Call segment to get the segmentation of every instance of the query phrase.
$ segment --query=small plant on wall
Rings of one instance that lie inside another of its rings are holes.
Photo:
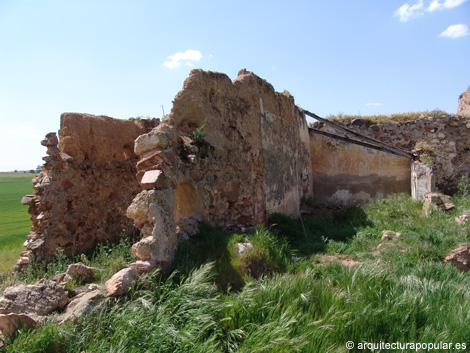
[[[435,159],[434,161],[435,154],[434,149],[425,142],[421,141],[416,143],[415,147],[414,152],[418,157],[420,161],[431,166],[435,165]]]
[[[199,152],[197,154],[200,158],[204,158],[208,156],[209,154],[209,148],[210,146],[208,142],[204,140],[206,133],[205,129],[206,125],[206,121],[204,121],[202,125],[194,130],[194,131],[190,133],[190,138],[194,141],[190,144],[197,146],[199,148]]]
[[[203,123],[203,124],[190,134],[191,139],[196,142],[201,142],[203,139],[205,135],[205,128],[206,122]]]

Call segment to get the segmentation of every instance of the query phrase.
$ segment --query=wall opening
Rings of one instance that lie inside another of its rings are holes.
[[[203,204],[199,195],[197,191],[194,186],[187,182],[182,182],[178,187],[176,191],[176,196],[174,209],[174,213],[175,221],[178,222],[181,220],[188,218],[202,218],[204,211]]]
[[[195,187],[191,184],[187,182],[182,182],[176,190],[174,210],[174,217],[176,224],[176,232],[181,240],[185,240],[197,234],[199,230],[198,227],[198,222],[203,220],[204,209],[202,201]]]

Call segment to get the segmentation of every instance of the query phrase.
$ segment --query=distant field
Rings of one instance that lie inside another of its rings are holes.
[[[31,224],[29,214],[27,213],[28,207],[20,203],[22,197],[27,194],[32,194],[33,190],[31,180],[35,174],[25,173],[0,173],[0,268],[0,274],[11,270],[20,252],[24,250],[21,244],[25,241],[25,237],[29,232]]]

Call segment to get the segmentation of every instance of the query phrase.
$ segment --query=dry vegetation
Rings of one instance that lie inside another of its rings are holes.
[[[326,116],[326,118],[333,121],[342,122],[350,122],[355,119],[362,119],[373,124],[383,124],[392,122],[399,123],[422,119],[429,117],[436,117],[447,116],[450,114],[445,111],[438,109],[431,111],[414,112],[402,113],[397,113],[389,115],[370,115],[366,116],[358,115],[352,115],[344,114],[340,113],[336,115],[330,115]]]

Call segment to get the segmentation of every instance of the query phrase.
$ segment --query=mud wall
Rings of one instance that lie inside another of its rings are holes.
[[[64,113],[61,117],[59,140],[55,133],[48,134],[41,144],[47,147],[47,155],[41,172],[33,178],[34,195],[27,195],[21,202],[28,205],[33,225],[25,243],[26,248],[33,253],[38,261],[48,258],[60,247],[68,254],[94,246],[97,242],[121,236],[122,230],[133,231],[132,221],[126,218],[125,212],[133,197],[141,190],[135,176],[137,157],[133,151],[134,140],[138,136],[150,130],[158,122],[149,120],[120,120],[107,117],[72,113]],[[23,257],[19,261],[19,265],[27,265],[28,253],[23,253]]]
[[[134,219],[144,238],[134,246],[134,254],[147,265],[170,262],[175,251],[178,238],[183,239],[193,235],[195,220],[202,219],[214,225],[225,227],[250,227],[265,221],[268,213],[279,212],[295,216],[300,214],[301,197],[310,193],[309,137],[305,118],[291,96],[275,92],[272,86],[252,73],[242,70],[236,80],[232,82],[225,74],[193,70],[175,99],[172,110],[153,131],[137,138],[134,151],[142,158],[137,165],[138,172],[137,177],[145,191],[138,195],[128,210],[128,216]],[[162,220],[178,230],[178,235],[166,233],[157,220]],[[168,201],[164,206],[161,201],[163,193]],[[194,134],[203,131],[203,137],[199,138]]]
[[[414,152],[417,142],[424,142],[431,148],[433,156],[437,189],[444,192],[453,192],[461,176],[470,174],[470,116],[430,116],[417,120],[398,123],[393,121],[386,124],[376,124],[360,119],[340,121],[341,125],[405,151]]]
[[[459,97],[459,103],[457,113],[457,115],[470,117],[470,87],[466,92],[462,93]]]
[[[312,172],[313,196],[316,201],[322,203],[348,206],[358,203],[363,203],[375,199],[381,199],[390,194],[403,192],[410,193],[411,184],[411,159],[365,147],[318,134],[311,130],[310,135],[310,157]]]

